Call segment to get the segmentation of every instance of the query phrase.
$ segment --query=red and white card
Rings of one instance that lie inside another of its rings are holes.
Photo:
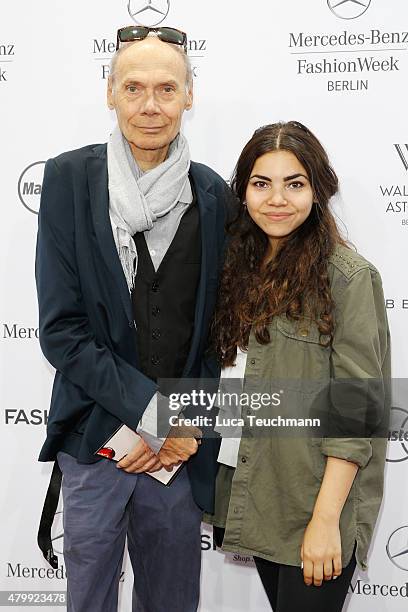
[[[98,450],[95,454],[117,462],[123,458],[140,443],[141,439],[140,435],[123,424]],[[155,472],[150,473],[146,472],[146,474],[166,485],[169,485],[180,469],[184,465],[182,464],[173,467],[170,472],[163,468]]]

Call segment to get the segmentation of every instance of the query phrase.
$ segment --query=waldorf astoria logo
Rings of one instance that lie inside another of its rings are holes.
[[[45,161],[37,161],[26,167],[21,174],[18,181],[18,194],[20,201],[26,209],[35,214],[39,212],[42,185],[45,163]]]
[[[379,194],[381,198],[384,211],[388,216],[392,217],[405,228],[408,227],[408,182],[405,182],[408,170],[408,144],[393,144],[395,167],[400,169],[402,181],[396,180],[385,183],[379,184]],[[391,146],[390,151],[391,154]]]
[[[406,171],[408,171],[408,144],[394,144],[394,146],[403,165]]]
[[[327,4],[331,11],[339,18],[348,20],[357,18],[363,15],[368,9],[371,3],[371,0],[327,0]]]
[[[168,15],[170,8],[170,4],[169,0],[129,0],[128,5],[128,11],[131,18],[138,24],[151,27],[162,23]]]

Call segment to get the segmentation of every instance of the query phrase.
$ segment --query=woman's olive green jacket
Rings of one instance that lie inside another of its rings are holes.
[[[300,566],[300,549],[306,527],[311,518],[324,473],[327,455],[358,463],[359,469],[341,516],[340,524],[343,567],[349,563],[356,542],[356,557],[361,568],[366,569],[368,549],[381,503],[389,409],[390,356],[389,333],[380,275],[373,265],[352,250],[339,245],[329,261],[329,277],[335,306],[335,333],[330,345],[322,346],[316,325],[307,320],[295,321],[277,316],[270,326],[270,344],[260,345],[251,333],[243,391],[282,392],[281,406],[263,408],[256,413],[259,418],[275,416],[321,416],[325,425],[323,433],[308,435],[303,428],[292,432],[244,426],[236,469],[221,464],[217,476],[215,514],[205,516],[208,522],[225,528],[224,550],[254,555],[275,562],[296,566]],[[243,418],[248,417],[251,409],[243,409]]]

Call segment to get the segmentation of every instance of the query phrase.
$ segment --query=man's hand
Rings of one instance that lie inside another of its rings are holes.
[[[117,467],[129,473],[134,473],[153,472],[157,471],[163,467],[163,465],[159,458],[150,448],[145,441],[141,438],[140,442],[136,445],[134,449],[124,457],[121,461],[117,463]]]
[[[201,442],[202,431],[199,428],[191,426],[185,426],[181,424],[171,428],[169,434],[159,452],[158,456],[163,466],[167,468],[178,465],[183,461],[187,461],[191,456],[197,452],[198,446]]]

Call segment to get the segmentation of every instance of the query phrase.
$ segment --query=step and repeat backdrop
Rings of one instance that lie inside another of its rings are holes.
[[[63,594],[46,600],[48,610],[64,607],[65,571],[62,554],[63,534],[60,506],[52,535],[60,563],[58,571],[48,567],[36,546],[36,533],[51,466],[36,461],[45,433],[53,372],[40,353],[34,273],[34,256],[38,213],[45,160],[67,150],[106,140],[116,119],[106,106],[106,86],[117,27],[134,23],[171,25],[187,31],[194,74],[195,106],[185,117],[184,128],[195,160],[207,163],[228,180],[240,151],[256,127],[279,120],[299,120],[315,131],[326,147],[341,180],[341,194],[333,204],[351,242],[382,272],[393,343],[393,375],[400,380],[393,397],[394,430],[389,443],[385,498],[371,551],[369,571],[355,574],[347,601],[349,612],[400,612],[408,607],[408,437],[403,432],[408,419],[408,403],[403,382],[408,366],[408,292],[406,266],[408,251],[408,141],[407,110],[408,52],[408,8],[406,0],[259,0],[250,3],[245,0],[86,0],[23,0],[1,4],[0,35],[0,102],[1,124],[0,169],[1,210],[0,237],[0,388],[1,492],[0,543],[0,605],[9,610],[25,609],[24,602],[8,600],[5,593],[16,591],[51,591]],[[202,541],[203,559],[201,612],[270,610],[250,557],[216,552],[210,530],[203,526]],[[120,611],[130,610],[132,575],[130,563],[125,558],[120,593]]]

